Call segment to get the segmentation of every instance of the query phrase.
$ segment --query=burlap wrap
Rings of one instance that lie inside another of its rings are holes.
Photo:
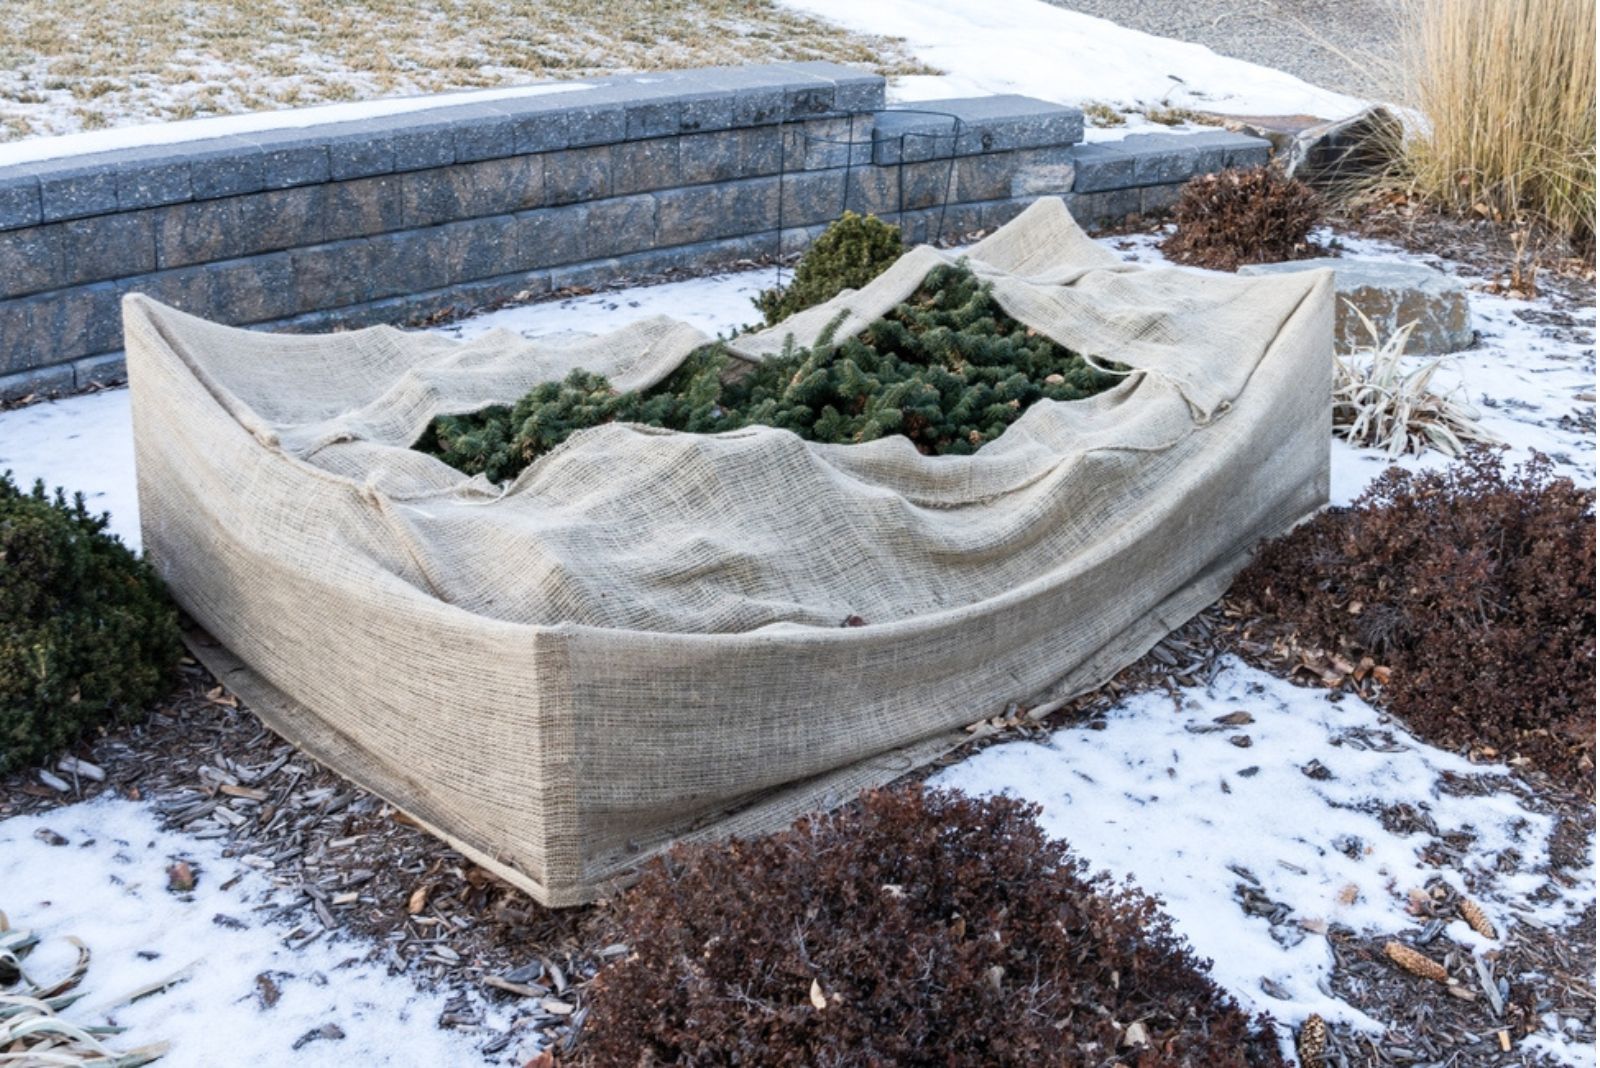
[[[1021,701],[1039,701],[1096,686],[1221,593],[1250,548],[1325,504],[1328,482],[1333,291],[1328,272],[1249,278],[1130,267],[1081,234],[1059,200],[1043,200],[966,254],[1010,314],[1070,348],[1137,369],[1119,387],[1087,401],[1037,404],[976,457],[926,457],[898,437],[852,446],[816,445],[767,427],[701,437],[618,423],[583,431],[501,488],[408,448],[434,416],[506,401],[577,366],[607,374],[624,390],[657,382],[707,337],[661,317],[594,338],[541,343],[501,332],[466,343],[382,327],[331,336],[277,336],[210,324],[133,294],[124,305],[145,548],[181,605],[246,666],[229,677],[274,728],[321,761],[374,791],[540,901],[559,906],[591,899],[673,838],[758,832],[895,776],[962,739],[961,728]],[[789,332],[807,344],[842,309],[850,310],[841,337],[903,300],[946,254],[924,246],[865,288],[734,343],[750,359],[775,351]]]

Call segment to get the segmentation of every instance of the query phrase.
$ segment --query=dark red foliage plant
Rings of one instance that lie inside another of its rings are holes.
[[[641,882],[616,905],[617,932],[632,954],[600,973],[576,1059],[589,1066],[738,1065],[765,1068],[863,1068],[1122,1065],[1221,1068],[1284,1065],[1266,1022],[1251,1019],[1214,983],[1150,896],[1096,877],[1036,823],[1037,808],[1002,796],[984,800],[914,788],[865,794],[860,803],[762,839],[678,848],[649,867]]]
[[[1593,791],[1595,733],[1595,494],[1555,475],[1541,455],[1507,472],[1497,451],[1480,447],[1444,471],[1415,474],[1391,467],[1348,509],[1332,509],[1266,546],[1235,583],[1234,596],[1256,611],[1293,627],[1300,642],[1355,659],[1365,655],[1391,670],[1381,697],[1414,731],[1444,748],[1489,750],[1489,754],[1538,767],[1574,789]]]
[[[1173,261],[1190,265],[1230,271],[1246,264],[1281,262],[1319,255],[1322,251],[1309,237],[1321,214],[1320,200],[1310,187],[1271,165],[1245,169],[1234,169],[1196,177],[1185,184],[1171,213],[1177,229],[1162,244],[1162,252]]]

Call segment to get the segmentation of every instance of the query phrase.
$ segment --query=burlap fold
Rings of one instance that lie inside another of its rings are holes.
[[[306,751],[391,801],[477,860],[550,905],[587,901],[674,837],[760,831],[901,773],[962,737],[959,729],[1008,706],[1095,686],[1220,593],[1251,547],[1325,504],[1328,484],[1333,293],[1329,272],[1248,278],[1130,267],[1081,234],[1060,200],[1043,200],[966,254],[1008,313],[1071,348],[1136,369],[1115,390],[1074,403],[1040,402],[975,457],[926,457],[900,437],[851,446],[818,445],[769,427],[698,436],[617,423],[581,432],[502,488],[408,448],[434,416],[504,402],[580,366],[634,389],[660,380],[708,337],[660,317],[594,338],[541,343],[498,332],[467,343],[384,328],[317,337],[262,334],[207,323],[133,294],[124,306],[145,548],[181,605],[240,660],[236,680],[270,723]],[[804,345],[845,310],[843,336],[888,310],[950,255],[924,246],[866,287],[733,344],[749,360],[776,352],[790,333]]]

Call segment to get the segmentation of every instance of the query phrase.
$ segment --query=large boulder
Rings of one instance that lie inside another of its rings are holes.
[[[1240,267],[1238,275],[1267,275],[1326,268],[1334,271],[1337,296],[1335,348],[1344,354],[1373,342],[1351,305],[1372,320],[1383,339],[1408,322],[1416,322],[1406,350],[1408,354],[1446,354],[1469,348],[1474,340],[1465,288],[1455,279],[1425,265],[1376,259],[1330,257]]]

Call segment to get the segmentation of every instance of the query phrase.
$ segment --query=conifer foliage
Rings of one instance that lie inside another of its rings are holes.
[[[46,759],[87,730],[136,710],[159,696],[180,654],[176,614],[153,571],[107,531],[107,517],[87,512],[81,493],[70,504],[60,489],[52,498],[38,482],[29,493],[19,489],[8,473],[0,474],[0,771]]]
[[[847,288],[858,289],[870,282],[896,261],[904,250],[899,228],[870,215],[861,216],[847,210],[840,218],[831,223],[802,257],[789,286],[763,290],[754,301],[770,327],[793,314],[831,299]]]
[[[605,377],[576,370],[562,382],[541,384],[513,406],[436,419],[417,446],[463,471],[498,481],[514,477],[521,469],[578,430],[618,420],[704,434],[759,424],[790,430],[806,440],[846,444],[903,434],[924,454],[969,454],[997,437],[1038,400],[1071,401],[1106,390],[1121,380],[1115,369],[1102,369],[1004,314],[989,289],[965,265],[935,268],[915,294],[859,334],[833,346],[826,335],[812,349],[791,345],[776,357],[748,366],[718,344],[697,350],[673,375],[649,391],[617,393]]]

